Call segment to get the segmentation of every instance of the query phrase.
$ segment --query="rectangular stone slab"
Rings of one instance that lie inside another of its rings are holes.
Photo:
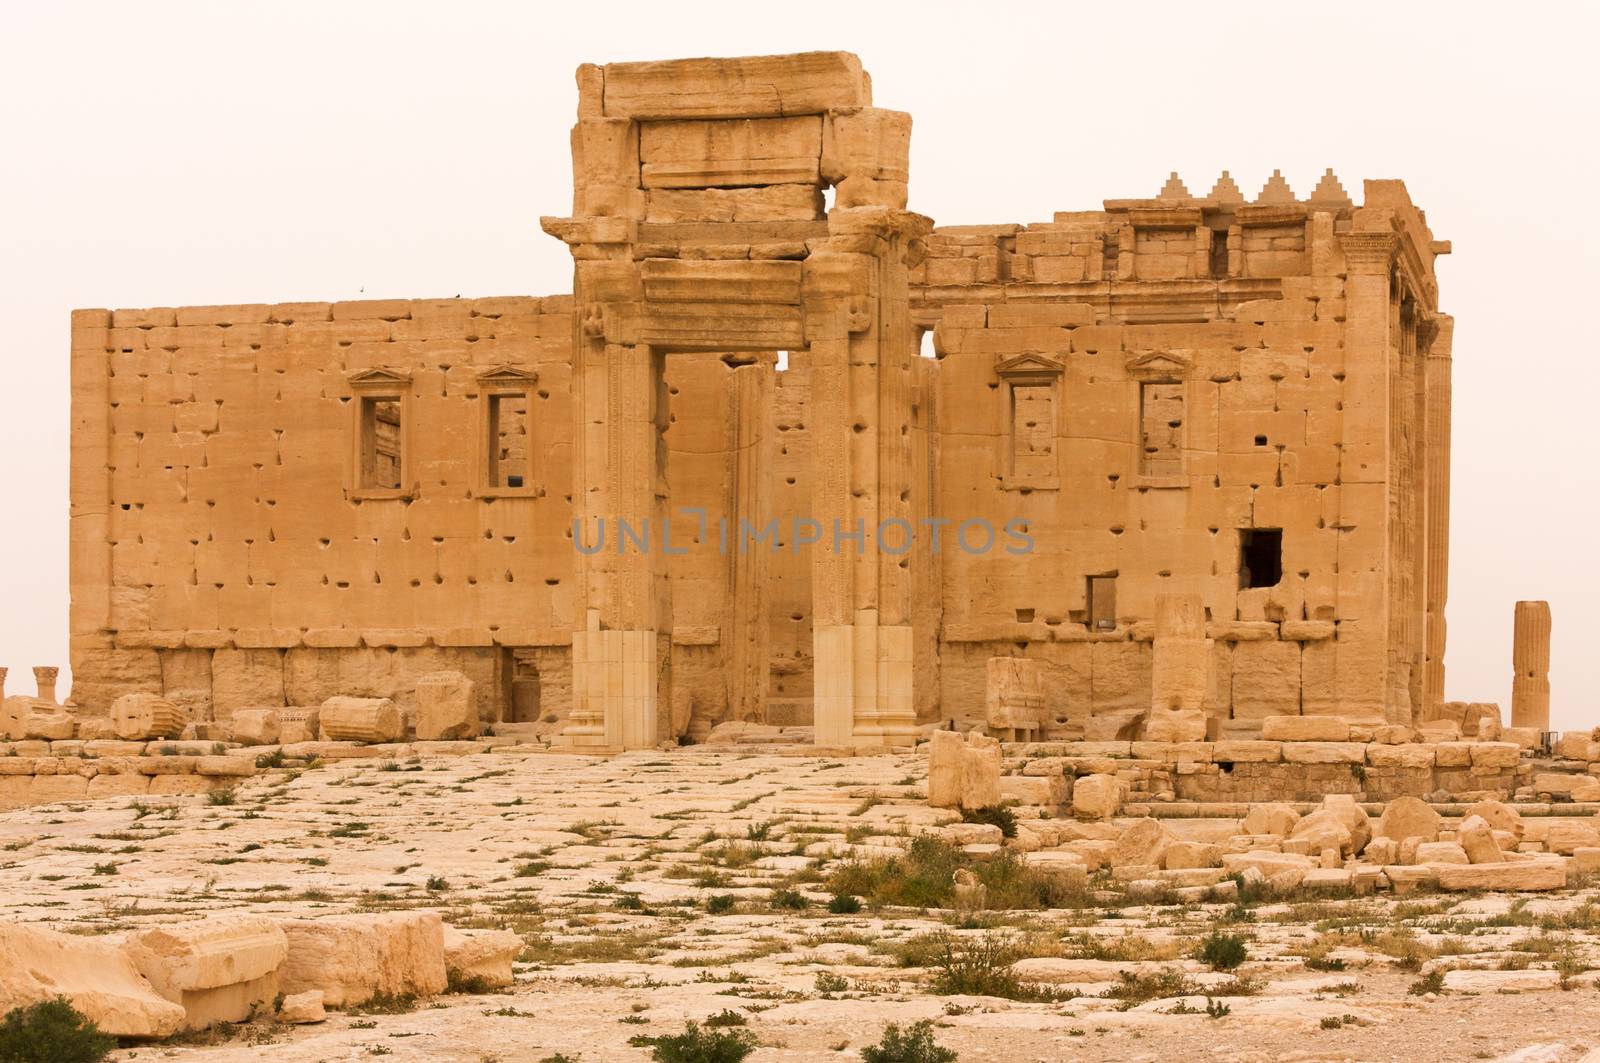
[[[815,52],[790,55],[729,58],[705,58],[651,62],[607,64],[603,69],[603,115],[639,119],[758,117],[823,113],[827,110],[870,106],[870,85],[857,57],[846,52]]]

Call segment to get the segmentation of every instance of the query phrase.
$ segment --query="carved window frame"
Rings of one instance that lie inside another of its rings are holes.
[[[363,500],[410,499],[416,497],[417,489],[412,473],[411,417],[410,408],[412,377],[408,372],[387,367],[376,367],[352,373],[346,379],[352,393],[351,438],[349,453],[347,498]],[[385,400],[397,402],[400,412],[399,439],[400,486],[394,488],[365,485],[363,472],[367,439],[366,420],[371,404]]]
[[[1170,351],[1155,351],[1132,356],[1126,366],[1132,383],[1134,416],[1133,423],[1134,487],[1153,489],[1183,489],[1189,486],[1192,397],[1190,385],[1194,361],[1185,353]],[[1145,471],[1145,421],[1144,414],[1146,386],[1159,384],[1178,385],[1182,387],[1184,417],[1179,440],[1180,470],[1177,474],[1150,474]]]
[[[1009,358],[997,363],[995,370],[1000,382],[999,388],[1001,429],[997,466],[1000,485],[1003,490],[1055,490],[1060,488],[1061,436],[1063,395],[1061,385],[1064,369],[1062,363],[1046,356],[1030,353]],[[1019,474],[1015,467],[1016,448],[1015,429],[1016,393],[1018,388],[1049,387],[1051,422],[1050,427],[1052,470],[1046,474]]]
[[[488,369],[478,374],[479,400],[479,418],[476,494],[482,498],[530,498],[540,496],[543,492],[536,482],[536,448],[534,444],[534,414],[538,371],[505,364]],[[494,400],[517,396],[523,398],[527,431],[527,454],[522,487],[493,484],[490,473],[497,460],[498,443],[494,414]]]

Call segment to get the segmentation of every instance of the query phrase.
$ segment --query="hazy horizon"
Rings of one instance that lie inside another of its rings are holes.
[[[1364,178],[1401,178],[1453,254],[1438,261],[1441,311],[1455,315],[1452,501],[1447,698],[1499,701],[1508,723],[1513,602],[1546,598],[1553,609],[1552,727],[1600,725],[1600,655],[1588,650],[1600,580],[1587,562],[1599,477],[1586,357],[1596,342],[1569,324],[1598,279],[1596,242],[1571,206],[1597,175],[1600,83],[1592,73],[1593,13],[1530,7],[1514,23],[1454,7],[1236,5],[1228,12],[1164,4],[1123,11],[1015,6],[982,13],[943,2],[773,14],[742,4],[608,5],[596,16],[500,3],[319,5],[293,2],[252,9],[198,3],[29,5],[0,14],[1,139],[10,165],[0,166],[7,386],[0,390],[0,489],[10,501],[0,532],[8,593],[0,613],[0,658],[11,693],[32,691],[31,665],[60,664],[67,692],[68,312],[72,309],[374,298],[550,294],[570,291],[571,256],[538,228],[538,216],[570,212],[569,132],[577,103],[572,71],[580,62],[841,49],[857,52],[872,75],[875,104],[912,113],[911,207],[945,224],[1047,221],[1056,210],[1096,209],[1103,199],[1153,196],[1174,168],[1198,196],[1226,169],[1250,198],[1276,168],[1303,197],[1330,165],[1358,203]]]

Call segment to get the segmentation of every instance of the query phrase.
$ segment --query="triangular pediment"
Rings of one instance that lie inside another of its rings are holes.
[[[531,385],[538,380],[537,372],[508,364],[502,364],[485,370],[477,375],[477,380],[482,384],[494,385],[498,384],[520,386]]]
[[[347,381],[352,388],[388,387],[409,385],[412,375],[401,370],[380,366],[358,371],[347,376]]]
[[[1035,353],[1025,353],[1000,361],[995,368],[996,373],[1002,376],[1025,375],[1058,374],[1062,372],[1064,367],[1062,363],[1043,355]]]
[[[1182,378],[1187,375],[1192,365],[1192,360],[1182,353],[1167,351],[1156,351],[1134,356],[1128,360],[1127,367],[1129,374],[1136,377],[1167,377]]]

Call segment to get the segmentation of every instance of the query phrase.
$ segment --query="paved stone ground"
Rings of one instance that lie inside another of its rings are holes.
[[[181,797],[37,807],[0,815],[0,910],[7,917],[91,935],[223,910],[296,915],[428,906],[458,926],[509,926],[527,941],[513,989],[489,995],[449,994],[395,1013],[334,1014],[317,1027],[254,1024],[118,1053],[127,1059],[280,1060],[648,1060],[649,1050],[627,1044],[731,1009],[761,1042],[751,1061],[855,1060],[889,1023],[933,1019],[937,1039],[965,1060],[1470,1060],[1506,1057],[1574,1063],[1599,1043],[1600,895],[1589,887],[1530,898],[1449,895],[1303,899],[1244,906],[1140,906],[1106,892],[1086,907],[980,914],[886,908],[831,915],[826,877],[847,861],[903,851],[909,834],[945,818],[920,799],[926,759],[910,755],[834,759],[686,749],[605,759],[508,752],[330,764],[262,773],[223,799]],[[927,943],[944,933],[962,949],[994,944],[1034,958],[1031,976],[1083,995],[1048,1003],[937,994]],[[1424,973],[1444,965],[1490,968],[1489,980],[1560,969],[1568,989],[1413,993]],[[1189,957],[1209,931],[1245,934],[1250,958],[1236,973],[1216,975]],[[1134,1005],[1100,996],[1124,970],[1145,977],[1177,969],[1189,983]],[[1213,1019],[1201,987],[1230,1010]],[[707,911],[711,897],[733,897],[731,911]]]

